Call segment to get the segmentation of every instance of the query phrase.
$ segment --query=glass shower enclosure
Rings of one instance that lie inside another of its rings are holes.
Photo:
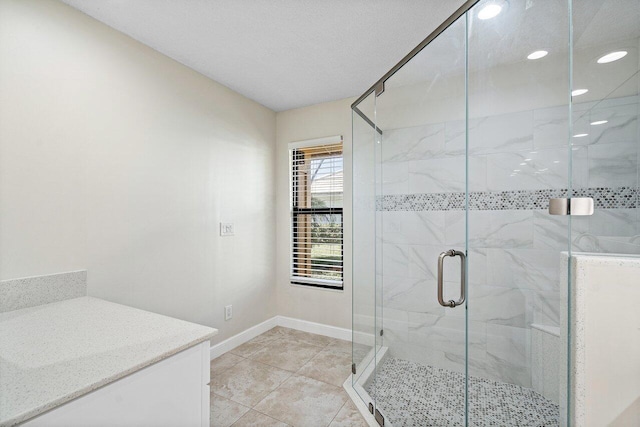
[[[640,0],[477,0],[467,2],[352,105],[353,201],[353,346],[352,387],[381,426],[578,426],[575,413],[574,340],[572,257],[584,252],[601,256],[640,256],[640,219],[638,215],[639,97]],[[638,375],[635,404],[640,407],[640,379]]]

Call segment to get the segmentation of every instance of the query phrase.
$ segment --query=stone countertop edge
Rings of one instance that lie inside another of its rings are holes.
[[[0,420],[0,427],[4,427],[15,426],[30,420],[62,405],[121,379],[140,370],[163,360],[210,339],[218,334],[218,330],[213,328],[191,322],[187,322],[210,330],[204,334],[181,345],[169,349],[165,352],[136,364],[123,370],[118,373],[88,384],[84,387],[80,388],[73,392],[56,399],[45,402],[41,405],[24,412],[11,415],[11,418]],[[112,304],[134,309],[157,315],[162,317],[174,319],[181,322],[186,322],[182,320],[136,308],[103,300],[93,297],[80,297],[100,300]]]

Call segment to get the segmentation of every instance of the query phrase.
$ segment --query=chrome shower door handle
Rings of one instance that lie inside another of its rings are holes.
[[[451,249],[451,250],[441,253],[438,258],[437,295],[439,304],[442,306],[452,308],[464,304],[466,297],[465,293],[466,291],[466,257],[463,252]],[[454,257],[459,256],[461,260],[461,279],[460,296],[458,301],[450,300],[445,303],[443,293],[443,270],[445,257]]]

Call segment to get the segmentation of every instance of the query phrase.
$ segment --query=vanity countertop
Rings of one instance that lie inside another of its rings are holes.
[[[22,422],[204,341],[208,340],[217,333],[215,329],[91,297],[81,297],[73,299],[7,312],[0,314],[0,426],[10,426]]]

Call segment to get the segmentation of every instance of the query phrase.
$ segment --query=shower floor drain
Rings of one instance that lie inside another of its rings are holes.
[[[464,374],[394,358],[387,358],[378,369],[376,378],[365,388],[394,427],[464,427]],[[529,388],[476,377],[469,377],[469,425],[476,427],[493,426],[526,427],[553,427],[559,425],[559,406]]]

